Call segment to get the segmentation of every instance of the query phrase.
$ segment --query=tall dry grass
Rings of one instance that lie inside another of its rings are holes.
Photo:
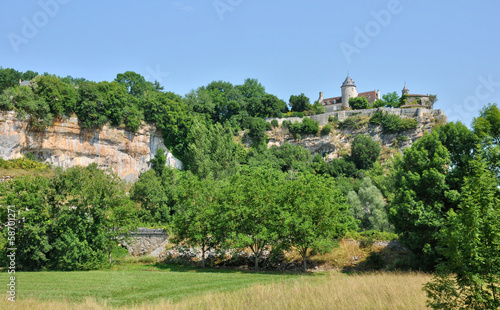
[[[377,273],[353,275],[349,275],[333,272],[325,276],[318,276],[304,277],[294,281],[275,283],[267,285],[257,285],[249,288],[231,292],[221,293],[213,293],[184,300],[177,303],[166,301],[129,307],[109,307],[104,303],[88,300],[80,304],[61,301],[42,302],[33,300],[20,301],[9,305],[9,309],[52,310],[74,309],[78,310],[125,309],[143,310],[158,309],[315,309],[415,309],[426,309],[425,304],[426,298],[421,286],[430,280],[431,275],[416,273]]]

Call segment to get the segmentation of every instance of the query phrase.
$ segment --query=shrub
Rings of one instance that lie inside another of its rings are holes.
[[[266,129],[266,131],[268,131],[272,130],[273,127],[271,123],[267,122],[265,123]]]
[[[276,128],[277,127],[279,127],[279,124],[277,120],[275,119],[274,118],[271,122],[271,125]]]
[[[362,128],[367,122],[362,116],[358,115],[354,116],[352,116],[347,118],[347,119],[342,122],[339,123],[339,128],[343,129],[347,129],[356,130]]]
[[[301,129],[301,133],[308,134],[317,134],[317,133],[319,129],[319,123],[309,118],[304,118],[302,124]]]
[[[290,122],[292,121],[284,120],[282,123],[282,127],[287,128],[289,128],[292,123]]]
[[[405,131],[411,129],[416,129],[418,124],[416,119],[410,118],[402,118],[397,115],[387,113],[383,113],[378,111],[370,118],[370,124],[379,125],[383,125],[383,133],[396,133]]]
[[[330,134],[331,130],[332,130],[332,126],[328,124],[324,126],[323,127],[321,130],[321,135],[326,135]]]
[[[349,105],[353,110],[368,109],[370,108],[370,105],[366,97],[354,97],[349,99]]]

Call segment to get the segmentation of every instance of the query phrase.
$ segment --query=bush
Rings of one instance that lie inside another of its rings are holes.
[[[279,127],[279,124],[277,120],[275,119],[274,118],[271,122],[271,125],[276,128],[277,127]]]
[[[402,118],[397,115],[387,113],[383,113],[378,111],[370,119],[370,124],[379,125],[383,125],[383,133],[397,133],[405,131],[411,129],[416,129],[418,124],[416,119],[410,118]]]
[[[330,134],[331,130],[332,130],[332,126],[328,124],[324,126],[323,127],[321,130],[321,135],[326,135]]]
[[[349,105],[353,110],[368,109],[370,108],[370,105],[366,97],[354,97],[349,99]]]
[[[272,130],[273,126],[271,123],[267,122],[265,124],[266,128],[266,131],[268,131]]]
[[[319,123],[309,118],[304,118],[302,123],[296,122],[287,124],[290,133],[296,138],[296,135],[301,134],[317,134],[319,130]],[[285,127],[285,122],[283,122],[283,126]]]
[[[319,129],[319,123],[309,118],[304,118],[302,124],[301,129],[301,133],[308,134],[317,134]]]
[[[339,128],[343,129],[347,129],[356,130],[362,128],[367,122],[362,116],[358,115],[354,116],[352,116],[347,118],[347,119],[342,122],[339,123]]]

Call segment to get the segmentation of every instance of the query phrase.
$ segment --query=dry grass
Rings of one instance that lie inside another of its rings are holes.
[[[425,309],[425,295],[422,289],[422,285],[431,279],[431,275],[416,273],[377,273],[350,275],[333,272],[325,276],[318,276],[302,277],[294,281],[281,282],[264,285],[258,285],[232,292],[218,293],[211,293],[183,300],[177,303],[166,301],[125,308],[109,307],[105,304],[89,300],[82,303],[73,303],[62,301],[41,302],[34,300],[22,300],[10,305],[9,309],[25,309],[36,310],[49,309],[53,310],[72,309],[133,309],[137,310],[156,309],[357,309]]]

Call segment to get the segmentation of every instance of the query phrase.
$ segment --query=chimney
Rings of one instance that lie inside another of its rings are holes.
[[[323,105],[323,98],[324,100],[323,96],[323,92],[321,92],[320,91],[319,96],[318,102]]]

